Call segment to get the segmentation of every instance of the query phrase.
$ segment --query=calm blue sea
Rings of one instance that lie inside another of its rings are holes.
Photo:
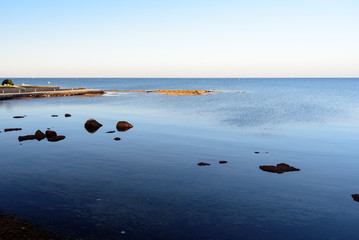
[[[351,194],[359,194],[359,154],[358,150],[359,122],[359,79],[111,79],[52,79],[12,79],[17,84],[54,85],[65,87],[82,87],[111,90],[202,89],[208,90],[241,91],[246,93],[225,92],[202,96],[171,96],[156,94],[107,92],[103,97],[64,97],[0,101],[0,210],[27,220],[63,235],[86,239],[186,239],[190,240],[207,239],[223,240],[246,239],[358,239],[359,203],[352,199]],[[60,142],[36,141],[18,142],[18,136],[32,134],[39,129],[44,132],[48,127],[67,138]],[[278,174],[261,171],[259,166],[286,163],[302,170]],[[96,132],[88,133],[83,125],[91,117],[104,125]],[[125,132],[105,133],[115,129],[118,121],[129,121],[135,127]],[[23,128],[19,132],[3,132],[5,128]],[[197,166],[198,162],[207,162],[210,166]],[[27,115],[21,119],[13,119],[17,115]],[[70,113],[73,117],[65,118],[64,113]],[[120,137],[122,141],[114,141],[114,137]],[[228,164],[218,164],[225,160]]]

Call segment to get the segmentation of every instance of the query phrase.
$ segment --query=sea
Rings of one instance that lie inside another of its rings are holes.
[[[359,78],[349,78],[184,78],[56,78],[14,78],[14,84],[48,85],[66,88],[84,87],[94,89],[121,90],[193,89],[223,91],[209,95],[191,96],[172,96],[153,93],[110,91],[99,97],[59,97],[0,101],[0,210],[63,236],[81,239],[128,240],[164,239],[168,240],[301,239],[358,240],[359,204],[351,195],[359,193]],[[57,142],[31,140],[19,142],[17,137],[34,133],[38,129],[45,132],[48,128],[67,138]],[[264,171],[259,166],[285,163],[301,170],[281,174]],[[92,118],[104,125],[95,132],[87,132],[83,123]],[[127,121],[134,126],[127,131],[116,131],[117,121]],[[5,128],[22,128],[21,131],[4,132]],[[198,166],[202,162],[210,165]],[[72,117],[64,117],[67,112]],[[25,118],[12,118],[21,115]]]

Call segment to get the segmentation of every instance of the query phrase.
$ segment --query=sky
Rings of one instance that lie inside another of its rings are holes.
[[[0,77],[241,77],[359,77],[359,0],[203,0],[0,0]]]

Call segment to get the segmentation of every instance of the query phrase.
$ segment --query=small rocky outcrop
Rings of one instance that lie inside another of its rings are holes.
[[[228,162],[226,161],[219,161],[219,164],[226,164]]]
[[[118,137],[117,137],[113,139],[116,141],[120,141],[122,139]]]
[[[21,128],[8,128],[3,130],[5,131],[3,132],[16,131],[20,131],[23,129]]]
[[[126,131],[132,128],[134,128],[132,127],[134,126],[129,123],[125,121],[119,121],[116,126],[116,129],[119,131]]]
[[[37,130],[35,134],[36,139],[40,141],[41,140],[42,140],[47,136],[42,132],[43,131]]]
[[[48,130],[45,133],[45,135],[48,141],[51,142],[55,142],[65,139],[65,136],[60,135],[56,135],[58,134],[54,131]]]
[[[58,117],[58,115],[51,115],[51,117]]]
[[[57,136],[57,133],[55,131],[47,130],[45,133],[46,138],[49,138],[47,139],[52,138]]]
[[[115,133],[115,131],[108,131],[105,133]]]
[[[66,112],[65,117],[71,117],[72,115],[67,113]]]
[[[34,135],[30,135],[20,136],[18,138],[19,142],[29,140],[35,140],[35,139],[39,141],[43,140],[45,138],[45,134],[41,131],[39,130],[38,129]]]
[[[353,199],[353,200],[359,202],[359,194],[353,194],[351,195]]]
[[[280,163],[275,166],[272,165],[262,166],[259,167],[261,170],[274,173],[281,174],[285,172],[296,171],[300,171],[300,169],[294,167],[284,163]]]
[[[201,166],[209,166],[210,164],[209,163],[201,162],[196,165]]]
[[[89,119],[89,121],[88,119],[84,125],[85,129],[90,133],[95,133],[99,128],[103,126],[103,125],[98,122],[94,119]]]
[[[27,116],[25,115],[21,116],[14,116],[12,117],[16,119],[21,118],[25,118]]]
[[[254,152],[255,154],[259,154],[261,152]]]

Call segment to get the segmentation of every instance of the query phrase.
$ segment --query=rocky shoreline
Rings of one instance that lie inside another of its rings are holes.
[[[80,95],[84,96],[89,95],[93,96],[94,95],[100,95],[104,94],[104,90],[90,89],[74,89],[76,90],[69,89],[63,90],[65,89],[55,89],[51,91],[44,90],[31,92],[20,92],[16,93],[10,92],[6,92],[0,93],[0,100],[21,99],[43,98],[48,97],[54,97],[73,96]]]

